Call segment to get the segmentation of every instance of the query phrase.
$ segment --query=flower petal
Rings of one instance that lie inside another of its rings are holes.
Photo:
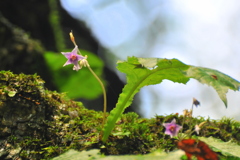
[[[76,47],[71,51],[73,52],[60,52],[68,59],[67,62],[62,66],[70,65],[68,64],[72,64],[74,65],[73,70],[79,71],[77,70],[81,69],[81,67],[78,62],[79,61],[84,60],[82,59],[86,59],[87,58],[81,55],[77,54],[78,50],[78,46],[74,46]]]
[[[166,128],[165,133],[166,134],[172,136],[170,137],[176,136],[177,136],[177,135],[179,131],[182,127],[183,126],[181,126],[177,124],[176,125],[176,120],[174,119],[170,122],[172,123],[163,123],[163,126]]]

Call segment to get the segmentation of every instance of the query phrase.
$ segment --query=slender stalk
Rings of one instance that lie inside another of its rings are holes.
[[[82,60],[81,59],[80,64],[81,68],[83,66],[88,67],[88,68],[93,75],[97,80],[101,86],[103,93],[104,102],[103,107],[104,105],[103,110],[103,120],[102,124],[104,127],[106,117],[107,105],[107,100],[106,91],[104,86],[101,80],[100,79],[91,68],[87,60],[85,60],[87,59],[87,55],[86,57],[85,55],[86,58],[86,59]],[[77,46],[77,43],[76,45],[75,39],[73,35],[72,31],[69,33],[70,37],[70,38],[74,45]],[[79,49],[78,50],[79,54],[82,55]]]
[[[104,126],[106,117],[107,105],[107,100],[106,91],[104,86],[101,80],[100,79],[91,68],[89,64],[87,66],[90,71],[98,81],[101,86],[103,93],[104,102],[103,105],[104,106],[103,111],[103,122],[102,122]]]
[[[193,114],[193,107],[194,109],[193,105],[194,107],[194,102],[192,105],[192,109],[190,110],[191,112],[191,118]]]

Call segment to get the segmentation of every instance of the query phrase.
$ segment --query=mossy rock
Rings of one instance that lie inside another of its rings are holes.
[[[177,148],[175,144],[176,139],[172,138],[164,134],[164,128],[162,124],[171,121],[175,118],[178,124],[184,123],[183,128],[183,132],[194,128],[195,125],[205,121],[205,124],[201,131],[199,136],[206,137],[212,136],[225,141],[231,140],[237,144],[240,142],[240,123],[228,118],[224,118],[219,121],[207,119],[200,117],[196,118],[183,116],[178,114],[173,114],[166,116],[159,115],[151,119],[139,118],[137,114],[132,112],[123,115],[117,123],[115,128],[106,143],[101,142],[102,126],[102,112],[86,109],[81,102],[77,102],[70,100],[63,94],[47,90],[44,86],[44,81],[37,75],[14,74],[8,71],[0,71],[0,130],[0,159],[14,159],[18,158],[25,159],[49,159],[57,156],[65,152],[70,149],[74,149],[78,151],[93,149],[99,149],[102,154],[109,155],[136,154],[147,154],[159,149],[166,151],[171,151]],[[194,132],[193,135],[198,136]]]
[[[37,75],[14,74],[9,71],[0,71],[0,126],[2,132],[0,132],[0,142],[3,150],[0,151],[0,159],[13,159],[17,157],[20,157],[24,159],[39,159],[53,157],[72,147],[75,148],[82,148],[82,144],[88,141],[89,139],[88,133],[93,133],[99,136],[99,132],[102,121],[102,113],[87,109],[79,102],[75,102],[68,99],[64,94],[60,94],[56,92],[47,90],[44,86],[44,81]],[[92,139],[95,136],[90,135]],[[71,143],[74,141],[79,143]]]
[[[34,39],[25,31],[17,26],[16,26],[6,19],[0,12],[0,62],[1,60],[0,70],[10,70],[15,73],[19,74],[20,73],[31,74],[38,73],[47,83],[48,88],[55,89],[57,88],[52,82],[52,76],[50,71],[45,61],[44,55],[45,51],[43,46],[39,40]]]

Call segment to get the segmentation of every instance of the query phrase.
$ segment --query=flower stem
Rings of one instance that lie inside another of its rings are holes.
[[[84,61],[82,60],[84,63],[81,65],[80,63],[81,68],[82,66],[82,65],[86,67],[88,67],[88,68],[93,75],[97,80],[101,86],[103,93],[104,102],[103,107],[104,105],[103,110],[103,120],[102,124],[104,127],[106,117],[107,105],[107,100],[106,91],[104,86],[101,80],[100,79],[91,68],[87,60]],[[76,41],[75,43],[75,39],[73,35],[73,34],[72,30],[69,34],[70,36],[70,38],[74,45],[77,46]],[[78,50],[79,54],[82,55],[79,49]],[[85,56],[86,58],[88,57],[86,56]]]
[[[89,64],[87,66],[90,71],[98,81],[101,86],[103,93],[104,102],[103,107],[104,105],[103,112],[103,123],[102,121],[104,127],[106,117],[107,105],[107,100],[106,91],[104,86],[101,80],[100,79],[91,68]]]

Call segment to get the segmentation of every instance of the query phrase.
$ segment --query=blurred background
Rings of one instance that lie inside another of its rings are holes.
[[[240,81],[240,53],[240,3],[236,0],[229,1],[219,0],[187,0],[183,1],[173,0],[140,0],[136,1],[118,0],[45,0],[40,1],[34,0],[27,0],[20,3],[16,0],[0,0],[0,32],[1,36],[0,43],[0,69],[11,70],[15,73],[22,73],[32,74],[37,72],[46,82],[48,89],[75,94],[68,96],[81,101],[89,108],[101,110],[98,106],[102,103],[101,88],[95,83],[94,79],[84,83],[88,78],[87,72],[80,70],[77,74],[80,78],[76,79],[76,70],[72,72],[72,67],[62,68],[66,60],[60,52],[72,50],[73,46],[68,36],[69,32],[73,30],[79,48],[83,49],[83,53],[90,54],[93,60],[93,67],[104,80],[107,87],[110,109],[115,106],[119,94],[125,83],[124,75],[116,70],[116,60],[126,60],[128,56],[170,58],[176,58],[187,64],[215,69],[220,71]],[[183,109],[191,109],[193,96],[200,101],[201,106],[193,110],[194,116],[201,116],[219,119],[224,116],[240,120],[240,93],[231,91],[227,93],[228,103],[227,109],[213,89],[194,80],[190,80],[186,85],[165,81],[159,85],[144,87],[136,97],[135,101],[128,111],[134,111],[144,117],[150,118],[157,114],[161,115],[175,113],[182,114]],[[92,85],[97,89],[90,89],[96,95],[84,95],[85,90],[89,90]],[[39,60],[43,57],[41,63],[31,69],[29,66],[34,66]],[[34,40],[29,43],[28,38]],[[25,40],[22,32],[26,35]],[[23,50],[19,45],[25,47]],[[19,34],[23,37],[19,39]],[[22,45],[23,41],[27,43]]]

